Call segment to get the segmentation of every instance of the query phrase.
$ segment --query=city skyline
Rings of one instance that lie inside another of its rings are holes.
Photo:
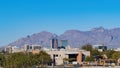
[[[0,28],[1,32],[0,37],[0,46],[6,45],[22,37],[27,37],[25,36],[29,35],[43,31],[47,31],[58,34],[59,35],[66,31],[67,30],[75,29],[83,31],[88,31],[93,28],[102,26],[103,27],[108,29],[120,27],[120,8],[119,10],[120,5],[118,0],[115,1],[111,0],[99,0],[101,1],[95,0],[86,0],[82,1],[76,0],[75,1],[71,0],[65,0],[67,1],[61,0],[49,0],[43,1],[35,0],[37,1],[29,0],[22,0],[18,1],[14,0],[8,1],[10,0],[6,0],[4,1],[0,1]]]

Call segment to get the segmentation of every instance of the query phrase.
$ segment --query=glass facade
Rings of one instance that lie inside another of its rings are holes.
[[[61,47],[66,47],[68,44],[68,40],[61,40]]]

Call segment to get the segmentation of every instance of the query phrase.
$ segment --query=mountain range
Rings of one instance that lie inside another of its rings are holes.
[[[57,37],[60,43],[60,40],[68,40],[68,44],[72,47],[80,47],[84,45],[89,43],[90,44],[95,45],[99,45],[103,44],[110,47],[116,47],[114,48],[120,47],[120,28],[106,29],[102,27],[97,27],[99,28],[94,28],[89,31],[72,30],[68,30],[66,31],[62,34],[58,36],[57,34]],[[19,46],[19,47],[24,45],[27,44],[37,44],[42,46],[43,47],[50,47],[50,42],[51,36],[52,38],[55,34],[56,36],[56,34],[45,31],[41,31],[43,32],[32,34],[34,35],[29,35],[23,38],[19,39],[16,41],[9,44],[9,45],[14,46]]]

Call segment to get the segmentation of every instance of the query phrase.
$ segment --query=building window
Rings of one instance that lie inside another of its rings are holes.
[[[58,57],[58,55],[55,55],[55,57]]]

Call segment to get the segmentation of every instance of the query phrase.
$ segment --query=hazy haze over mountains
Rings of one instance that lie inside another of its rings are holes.
[[[120,28],[109,29],[105,29],[102,27],[98,27],[100,28],[93,28],[92,30],[88,31],[72,30],[68,30],[64,32],[64,33],[59,36],[58,37],[59,41],[62,40],[68,40],[68,44],[73,47],[80,47],[85,44],[89,44],[87,43],[95,45],[99,44],[103,44],[111,47],[120,47],[119,45],[120,41]],[[18,46],[22,46],[26,44],[37,44],[41,45],[45,47],[50,47],[50,38],[56,34],[54,34],[46,31],[42,31],[42,32],[34,34],[30,36],[28,35],[27,37],[23,38],[20,39],[14,42],[9,44],[10,45],[15,46],[13,45]]]

